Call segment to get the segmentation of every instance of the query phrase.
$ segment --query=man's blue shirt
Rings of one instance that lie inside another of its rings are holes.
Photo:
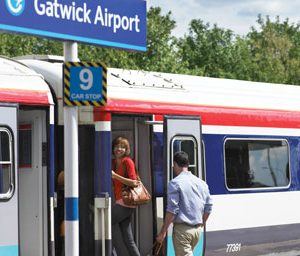
[[[189,171],[182,171],[179,175],[170,181],[168,185],[168,196],[167,211],[175,215],[176,215],[174,223],[185,223],[189,225],[196,225],[202,223],[202,217],[205,212],[210,213],[212,209],[212,199],[210,195],[209,189],[206,183],[202,180],[194,175]]]

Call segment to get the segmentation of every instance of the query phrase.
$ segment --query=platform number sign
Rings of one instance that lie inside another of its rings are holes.
[[[64,106],[102,106],[106,105],[107,97],[107,69],[105,65],[101,63],[75,62],[65,62],[63,70],[64,74],[63,76],[64,92]]]

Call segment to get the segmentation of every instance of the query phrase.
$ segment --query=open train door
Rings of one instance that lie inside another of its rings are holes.
[[[165,181],[166,183],[164,187],[165,189],[164,207],[166,207],[167,184],[173,177],[173,156],[175,152],[180,151],[185,151],[189,156],[190,163],[189,170],[195,175],[203,179],[204,179],[202,151],[201,140],[202,142],[201,125],[201,121],[199,116],[164,116],[164,129],[163,127],[164,134],[164,170],[166,170],[166,174]],[[172,239],[172,233],[173,225],[170,225],[167,236],[166,241],[166,248],[168,256],[175,255]],[[194,256],[200,256],[204,255],[205,243],[205,231],[201,236],[200,240],[194,251]]]
[[[6,255],[17,256],[19,255],[18,218],[18,197],[17,174],[17,106],[8,104],[6,105],[0,105],[0,217],[0,225],[1,229],[0,234],[0,255]]]

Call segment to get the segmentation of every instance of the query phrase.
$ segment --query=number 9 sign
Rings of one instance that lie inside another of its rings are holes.
[[[80,80],[82,83],[80,84],[80,88],[83,90],[90,90],[93,85],[93,74],[91,70],[87,68],[83,68],[85,69],[80,70],[79,75]]]
[[[79,105],[77,106],[86,105],[95,105],[97,106],[106,104],[106,68],[103,64],[88,63],[91,66],[87,66],[87,63],[83,63],[75,62],[66,62],[64,65],[64,101],[65,105]]]

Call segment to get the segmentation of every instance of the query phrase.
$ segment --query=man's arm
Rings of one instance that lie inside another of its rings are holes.
[[[206,195],[207,193],[206,201],[204,207],[204,213],[202,218],[203,224],[204,226],[206,223],[208,218],[212,211],[212,209],[213,203],[212,198],[209,191],[208,185],[206,183]]]
[[[175,219],[175,215],[169,212],[167,212],[165,218],[164,223],[161,230],[159,234],[157,235],[156,240],[158,243],[162,243],[167,233],[167,231],[170,225],[173,221]]]
[[[208,218],[210,214],[211,213],[204,212],[203,217],[203,225],[205,225]]]

